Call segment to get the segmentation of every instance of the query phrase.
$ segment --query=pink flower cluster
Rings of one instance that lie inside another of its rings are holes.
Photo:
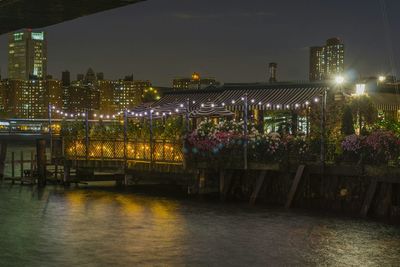
[[[345,155],[349,153],[353,155],[363,156],[364,161],[375,164],[380,163],[384,163],[390,160],[398,160],[400,155],[400,139],[394,133],[390,131],[379,130],[373,132],[367,136],[362,136],[352,135],[348,136],[343,140],[342,144],[342,148]]]
[[[352,152],[357,154],[361,152],[362,144],[361,146],[362,140],[362,139],[360,136],[353,134],[346,137],[345,138],[342,143],[342,147],[343,151]]]

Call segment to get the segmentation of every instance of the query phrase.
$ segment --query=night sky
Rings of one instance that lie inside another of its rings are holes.
[[[141,3],[105,12],[46,28],[48,35],[48,72],[59,78],[62,70],[69,69],[75,79],[77,73],[84,73],[90,66],[97,72],[103,71],[107,79],[117,79],[133,72],[135,79],[149,79],[156,85],[171,86],[171,80],[175,77],[188,76],[194,71],[198,71],[203,76],[212,76],[223,82],[261,82],[267,80],[267,63],[273,61],[278,62],[278,80],[308,80],[308,46],[322,45],[328,37],[340,37],[346,45],[345,63],[352,75],[364,75],[389,74],[391,70],[391,59],[399,67],[400,47],[400,0],[386,0],[390,28],[385,27],[380,3],[384,0],[337,0],[333,1],[311,0],[150,0]],[[7,38],[3,34],[0,38],[0,63],[3,77],[7,75]]]

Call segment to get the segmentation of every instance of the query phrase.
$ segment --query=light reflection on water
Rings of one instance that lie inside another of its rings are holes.
[[[312,215],[259,208],[251,208],[243,204],[228,204],[183,200],[98,189],[75,189],[67,190],[63,188],[49,187],[42,191],[29,187],[0,185],[0,266],[110,266],[159,265],[222,266],[309,265],[394,265],[400,264],[400,228],[373,222],[319,217]]]

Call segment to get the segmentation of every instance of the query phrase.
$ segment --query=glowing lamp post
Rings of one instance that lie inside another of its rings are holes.
[[[356,90],[354,95],[359,98],[365,94],[365,89],[366,85],[364,84],[356,84]],[[359,128],[358,131],[361,136],[362,123],[360,107],[360,104],[358,100],[357,102],[357,116]]]
[[[341,85],[345,82],[345,78],[342,76],[336,76],[334,80],[335,84],[340,85]]]

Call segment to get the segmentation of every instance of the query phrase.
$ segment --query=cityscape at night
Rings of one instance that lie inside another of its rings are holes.
[[[400,19],[397,15],[400,5],[396,0],[333,1],[205,0],[0,0],[0,197],[0,266],[351,266],[396,266],[400,264],[400,64]]]

